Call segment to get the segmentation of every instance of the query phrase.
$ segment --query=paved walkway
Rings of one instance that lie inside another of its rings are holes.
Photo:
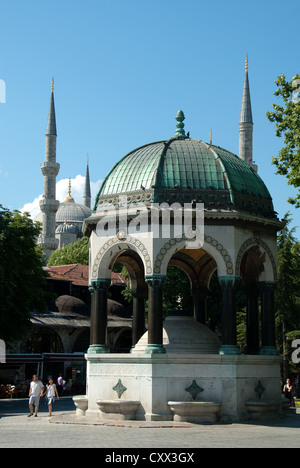
[[[173,449],[180,449],[185,452],[193,452],[193,449],[202,448],[300,448],[300,414],[289,415],[277,421],[261,424],[246,423],[240,424],[227,424],[205,425],[137,422],[129,421],[121,424],[117,423],[94,421],[90,424],[83,424],[89,421],[74,419],[75,408],[71,398],[66,397],[55,402],[54,415],[50,420],[44,401],[42,401],[38,418],[28,418],[28,399],[0,400],[0,448],[26,447],[31,448],[96,448],[115,449],[115,453],[122,453],[122,449],[158,449],[162,452],[169,452]]]

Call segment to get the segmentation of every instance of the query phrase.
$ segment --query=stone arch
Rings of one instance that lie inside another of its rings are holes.
[[[232,259],[226,248],[217,240],[211,236],[204,235],[204,250],[211,255],[216,262],[219,272],[219,276],[234,276],[234,267]],[[167,241],[160,250],[156,257],[153,268],[154,268],[154,274],[165,274],[167,266],[174,253],[184,248],[187,240],[185,236],[181,238],[173,238]]]
[[[137,239],[132,236],[127,236],[125,240],[120,240],[116,235],[116,237],[109,239],[99,250],[95,258],[92,269],[91,276],[92,280],[96,280],[98,278],[106,278],[111,264],[113,259],[118,257],[121,253],[129,249],[134,250],[138,254],[141,259],[143,263],[146,274],[152,274],[152,265],[151,258],[147,249],[143,243],[138,239]]]
[[[188,278],[190,282],[191,288],[196,287],[198,284],[198,279],[195,271],[189,264],[185,262],[180,259],[174,259],[172,258],[169,263],[169,265],[177,268],[184,272]]]
[[[39,354],[44,352],[48,353],[52,352],[59,353],[66,352],[64,346],[63,340],[59,332],[52,327],[37,326],[33,328],[32,332],[30,334],[27,338],[25,349],[26,353]]]
[[[258,238],[249,238],[241,246],[236,259],[236,263],[235,268],[236,276],[240,276],[241,265],[242,259],[247,250],[248,250],[254,246],[260,246],[268,256],[268,262],[266,262],[265,267],[266,271],[265,272],[266,277],[265,280],[272,281],[277,281],[277,265],[274,257],[270,248],[262,239]]]

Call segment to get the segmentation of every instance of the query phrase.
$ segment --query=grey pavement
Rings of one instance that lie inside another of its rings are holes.
[[[118,453],[125,449],[165,449],[169,451],[173,449],[182,449],[187,452],[199,448],[300,448],[300,414],[291,414],[276,421],[258,424],[248,423],[220,424],[212,425],[178,424],[130,422],[118,423],[103,423],[96,421],[92,424],[84,424],[84,420],[78,420],[74,417],[75,407],[70,397],[64,397],[55,402],[53,416],[50,421],[45,403],[42,401],[38,418],[28,418],[28,399],[0,400],[0,448],[89,448],[120,449]]]

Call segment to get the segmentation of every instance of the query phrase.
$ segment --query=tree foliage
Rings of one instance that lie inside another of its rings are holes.
[[[191,286],[190,281],[187,275],[179,268],[173,266],[169,266],[167,270],[167,277],[163,287],[163,310],[164,316],[168,316],[168,312],[176,310],[186,312],[190,314],[193,312],[193,301],[191,293]]]
[[[0,338],[8,343],[11,341],[21,339],[25,331],[30,325],[30,312],[34,309],[41,311],[45,310],[46,306],[46,294],[43,288],[46,281],[47,273],[42,269],[45,262],[44,256],[41,248],[36,247],[36,238],[40,233],[41,229],[39,224],[32,221],[28,213],[22,214],[18,211],[10,211],[0,206],[0,325]]]
[[[278,257],[278,280],[276,292],[276,297],[277,319],[280,321],[284,320],[290,330],[294,330],[300,325],[299,321],[300,317],[299,301],[300,297],[300,268],[299,243],[294,236],[295,228],[289,229],[289,225],[291,221],[289,213],[284,216],[285,227],[279,232],[277,243]]]
[[[180,310],[191,313],[193,308],[193,302],[191,294],[191,290],[190,281],[185,273],[179,268],[170,266],[167,271],[167,277],[163,287],[163,316],[166,317],[170,311],[176,310]],[[126,279],[127,285],[122,293],[125,299],[130,303],[132,302],[132,295],[130,291],[130,278],[127,270],[124,266],[121,271],[122,276]],[[146,299],[145,309],[147,315],[148,310],[148,301]],[[119,264],[115,264],[114,269],[118,267]]]
[[[276,136],[280,137],[284,137],[284,145],[277,156],[273,157],[273,163],[277,168],[277,174],[285,175],[288,180],[288,184],[293,186],[298,189],[298,194],[294,197],[289,197],[288,202],[294,205],[298,208],[300,207],[300,121],[300,76],[298,73],[289,83],[286,79],[286,76],[283,74],[276,79],[277,90],[274,93],[275,96],[280,97],[285,105],[273,104],[273,112],[268,112],[267,117],[271,122],[275,123],[276,131]]]
[[[277,345],[283,356],[284,360],[284,368],[283,370],[285,378],[292,372],[294,373],[298,372],[296,367],[291,361],[292,350],[291,345],[293,339],[300,337],[300,243],[294,236],[295,228],[289,229],[289,225],[291,221],[289,213],[284,216],[285,225],[283,229],[279,232],[277,244],[278,250],[278,279],[275,297],[276,317]]]
[[[74,243],[67,246],[54,252],[50,257],[48,261],[48,266],[53,266],[73,264],[79,264],[88,265],[89,259],[89,240],[87,237],[83,237]]]

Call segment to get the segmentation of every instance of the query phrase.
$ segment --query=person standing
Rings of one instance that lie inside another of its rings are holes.
[[[60,374],[57,380],[57,388],[59,396],[62,396],[63,390],[63,378],[62,374]]]
[[[49,383],[46,387],[46,390],[45,395],[48,401],[49,416],[51,417],[52,415],[52,409],[55,397],[56,396],[59,401],[59,395],[55,384],[52,378],[49,379]]]
[[[33,379],[30,385],[29,396],[29,403],[30,415],[29,413],[28,417],[34,416],[37,417],[38,410],[39,408],[39,404],[40,398],[43,393],[44,389],[44,386],[40,380],[39,380],[37,375],[35,374],[32,379]],[[35,405],[35,413],[33,413],[33,408]]]
[[[284,387],[283,391],[285,395],[285,396],[289,401],[290,407],[295,407],[294,392],[293,386],[292,385],[290,379],[287,379],[286,384]]]

